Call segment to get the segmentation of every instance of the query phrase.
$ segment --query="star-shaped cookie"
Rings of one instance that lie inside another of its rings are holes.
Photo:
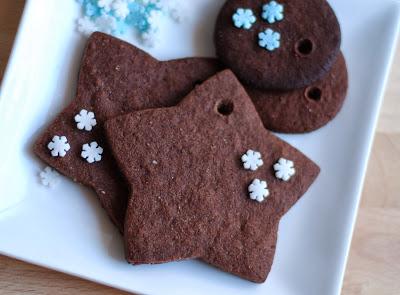
[[[226,70],[216,75],[197,87],[176,107],[140,111],[106,120],[105,132],[115,158],[130,186],[130,195],[125,223],[125,244],[127,260],[132,263],[159,263],[191,258],[199,258],[226,271],[255,282],[263,282],[269,273],[274,255],[279,220],[299,199],[307,190],[319,174],[319,167],[300,152],[265,129],[250,98],[230,70]],[[276,176],[273,166],[282,158],[290,160],[296,167],[291,170],[291,178],[284,181]],[[263,160],[255,171],[243,168],[242,157],[248,150],[257,151]],[[249,198],[249,184],[266,182],[261,191],[268,192],[264,201],[258,202]]]
[[[112,156],[104,137],[102,126],[105,120],[131,111],[159,107],[174,106],[197,85],[221,69],[216,59],[200,58],[191,58],[161,62],[137,48],[125,42],[101,33],[94,33],[89,40],[83,58],[79,76],[76,98],[50,125],[43,133],[35,144],[34,151],[45,162],[75,181],[91,187],[96,191],[101,203],[111,219],[122,232],[127,199],[129,192],[124,180],[119,171]],[[70,148],[64,157],[53,157],[48,147],[54,136],[67,139]],[[86,159],[81,157],[84,144],[87,150],[85,151]],[[79,127],[75,119],[77,115],[86,116],[76,118],[81,120]]]

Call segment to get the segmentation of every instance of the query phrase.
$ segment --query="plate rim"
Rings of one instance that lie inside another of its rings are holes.
[[[340,294],[343,284],[349,258],[350,251],[357,219],[368,166],[373,146],[379,119],[392,66],[399,40],[400,26],[400,1],[392,0],[379,0],[380,3],[393,6],[393,22],[395,25],[391,28],[392,32],[389,46],[390,50],[384,68],[385,70],[377,89],[377,97],[374,103],[376,107],[371,116],[370,124],[366,127],[368,135],[365,139],[367,143],[362,149],[363,159],[364,157],[363,167],[359,172],[357,176],[358,184],[354,186],[355,196],[354,203],[355,207],[352,211],[351,222],[349,226],[349,232],[344,240],[346,245],[345,256],[342,262],[340,273],[338,277],[336,294]],[[26,0],[12,47],[0,86],[0,108],[6,99],[3,95],[9,84],[11,74],[18,57],[18,51],[21,46],[22,40],[27,23],[30,10],[35,1],[31,0]],[[106,286],[129,292],[133,292],[129,289],[120,287],[102,280],[76,273],[57,267],[15,255],[5,252],[0,249],[0,254],[4,255],[8,257],[69,275],[80,278]],[[134,291],[139,294],[139,291]]]
[[[18,26],[12,46],[8,59],[3,75],[2,79],[0,82],[0,106],[1,108],[1,103],[4,99],[2,95],[3,94],[3,90],[8,83],[10,72],[12,72],[13,65],[16,63],[17,57],[17,50],[20,46],[21,40],[23,36],[23,30],[26,26],[28,15],[29,8],[31,4],[32,0],[25,0],[22,10],[22,14],[21,14]]]
[[[382,108],[395,56],[397,47],[400,47],[399,43],[400,37],[400,1],[392,0],[386,0],[388,6],[393,5],[393,18],[394,26],[391,28],[392,32],[390,45],[389,43],[388,57],[384,66],[385,70],[384,74],[381,78],[380,84],[377,90],[377,98],[375,102],[375,109],[374,113],[371,113],[371,121],[368,127],[368,138],[365,139],[367,143],[363,148],[363,157],[365,160],[363,164],[363,168],[359,171],[358,176],[359,183],[356,188],[355,197],[356,195],[355,206],[351,219],[349,230],[346,241],[345,256],[341,268],[339,278],[338,287],[335,294],[341,294],[342,289],[349,259],[350,252],[354,234],[361,201],[367,173],[377,129]]]

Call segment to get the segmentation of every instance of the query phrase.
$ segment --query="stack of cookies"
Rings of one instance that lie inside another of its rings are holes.
[[[76,98],[51,124],[35,143],[35,153],[44,161],[68,177],[93,189],[109,217],[124,236],[126,259],[131,264],[153,264],[188,259],[200,259],[220,269],[257,283],[264,282],[272,266],[280,218],[301,198],[318,176],[320,169],[316,164],[299,151],[274,135],[269,130],[295,133],[311,131],[323,126],[337,114],[343,102],[347,88],[347,73],[344,59],[340,52],[340,30],[335,15],[325,0],[295,0],[285,1],[229,0],[222,9],[217,21],[215,37],[219,59],[191,58],[161,62],[132,45],[102,33],[95,33],[90,37],[82,61]]]
[[[320,128],[336,117],[342,106],[348,89],[348,78],[346,65],[343,54],[340,52],[341,34],[339,23],[333,10],[326,0],[229,0],[224,5],[218,17],[215,34],[217,54],[220,60],[235,73],[244,85],[255,105],[266,128],[273,131],[285,133],[306,133]]]

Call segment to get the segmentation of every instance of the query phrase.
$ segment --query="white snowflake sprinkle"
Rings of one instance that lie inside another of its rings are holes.
[[[284,181],[289,181],[291,177],[295,175],[296,171],[295,172],[294,164],[292,161],[282,158],[274,165],[275,174],[276,178],[277,178]]]
[[[130,12],[128,4],[128,1],[124,0],[115,0],[112,4],[112,9],[117,17],[123,20],[128,16]]]
[[[255,171],[260,167],[263,165],[263,161],[261,158],[261,154],[258,152],[252,150],[248,150],[241,158],[243,165],[246,170],[250,170]]]
[[[112,6],[114,0],[97,0],[97,4],[100,8],[104,9],[105,12],[109,12],[111,10],[111,6]]]
[[[50,141],[47,147],[51,151],[51,155],[54,157],[65,157],[67,153],[70,149],[70,146],[66,137],[64,136],[54,136],[51,142]]]
[[[158,43],[158,34],[160,33],[161,23],[167,17],[178,23],[185,21],[187,13],[184,13],[187,2],[179,0],[76,0],[82,6],[82,12],[85,16],[78,19],[77,24],[77,30],[84,35],[88,36],[97,31],[116,36],[126,33],[129,27],[136,28],[145,46],[153,47]]]
[[[260,203],[264,201],[269,195],[270,194],[268,189],[267,186],[267,182],[265,181],[260,181],[259,179],[255,179],[250,185],[248,189],[250,194],[250,199],[254,200]]]
[[[187,18],[185,13],[182,12],[183,9],[181,8],[172,8],[169,10],[169,14],[172,19],[177,23],[182,23],[186,22]]]
[[[172,20],[173,20],[178,23],[186,22],[187,18],[187,14],[188,6],[187,8],[188,3],[186,1],[168,0],[164,0],[160,2],[160,5],[165,14],[170,16]]]
[[[160,23],[162,19],[162,11],[156,10],[152,10],[149,14],[147,19],[149,26],[149,30],[154,32],[158,32],[160,27]]]
[[[49,187],[53,187],[57,185],[59,183],[60,179],[60,174],[55,170],[50,167],[45,167],[44,170],[39,173],[40,178],[42,185]]]
[[[86,17],[79,18],[77,22],[77,31],[81,33],[88,36],[98,30],[97,26],[96,25],[89,17],[85,16]]]
[[[88,112],[87,110],[83,109],[82,109],[79,114],[78,114],[74,117],[76,124],[77,122],[77,127],[79,130],[83,130],[90,131],[96,126],[97,122],[95,118],[95,116],[93,112]]]
[[[154,5],[158,8],[161,8],[162,6],[162,0],[141,0],[141,2],[145,5],[153,4]],[[169,1],[171,0],[167,0],[165,1]],[[131,1],[133,0],[129,0]]]
[[[144,45],[150,48],[153,48],[158,43],[159,37],[157,33],[158,32],[150,31],[149,32],[145,32],[141,34],[141,38]]]
[[[98,30],[104,33],[109,34],[113,33],[117,28],[117,21],[115,17],[107,15],[103,15],[97,18],[95,23]]]
[[[81,157],[85,159],[88,163],[92,163],[101,161],[103,152],[103,148],[99,146],[97,142],[93,142],[89,144],[84,144],[82,148]]]

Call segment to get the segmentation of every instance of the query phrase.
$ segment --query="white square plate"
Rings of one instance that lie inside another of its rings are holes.
[[[75,20],[80,10],[75,0],[28,0],[14,48],[0,93],[0,253],[53,269],[133,292],[158,295],[173,294],[291,294],[320,295],[339,294],[370,150],[399,27],[399,4],[390,0],[331,0],[343,28],[343,50],[347,59],[350,77],[349,95],[343,110],[331,124],[312,134],[282,137],[308,155],[322,167],[322,173],[309,192],[283,219],[280,225],[276,257],[271,274],[265,284],[256,285],[217,270],[197,261],[189,261],[153,266],[130,266],[124,261],[121,237],[109,221],[92,192],[64,178],[61,184],[50,190],[40,185],[36,174],[44,167],[31,152],[31,145],[42,128],[73,98],[80,58],[86,41],[75,32]],[[190,56],[212,56],[214,51],[212,39],[214,20],[223,0],[191,0],[188,23],[184,25],[165,24],[160,46],[149,52],[161,59],[166,59]]]

